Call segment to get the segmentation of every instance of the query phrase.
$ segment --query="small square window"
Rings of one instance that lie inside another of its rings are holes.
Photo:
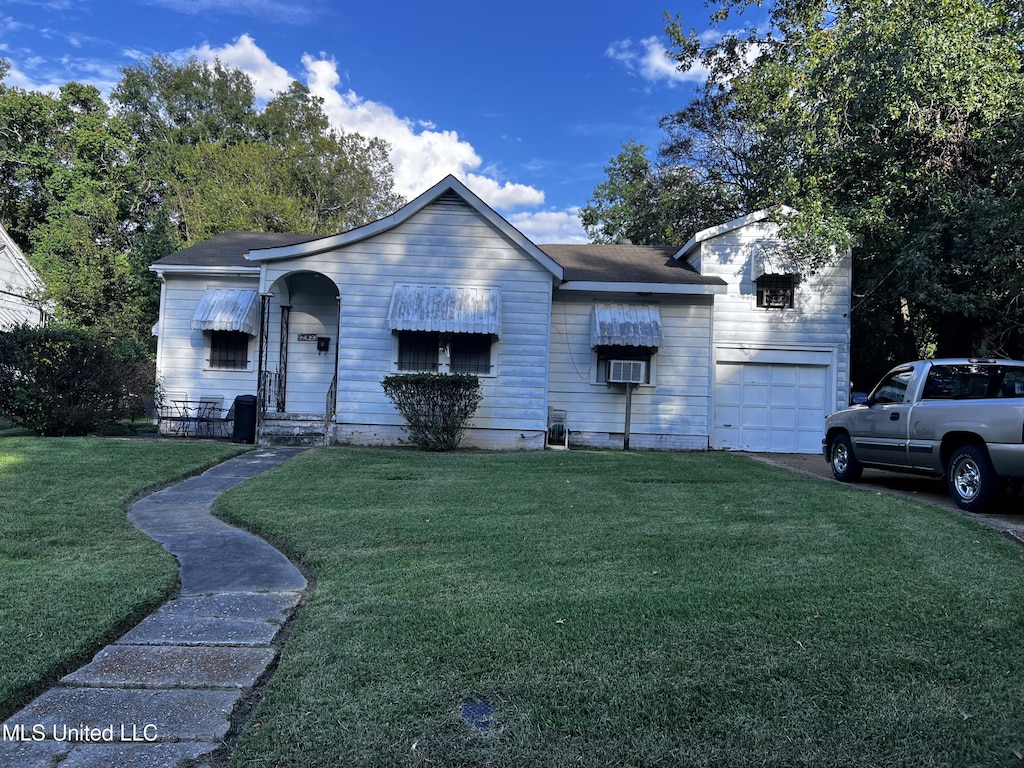
[[[250,338],[248,334],[237,331],[210,331],[210,350],[209,367],[215,369],[244,370],[248,368],[248,350]]]
[[[757,296],[757,307],[772,309],[784,309],[793,307],[796,281],[796,275],[790,274],[781,275],[775,274],[766,274],[758,278],[756,282]]]

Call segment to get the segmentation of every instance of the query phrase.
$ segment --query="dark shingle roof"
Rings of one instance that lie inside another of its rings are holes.
[[[195,266],[228,267],[257,266],[245,258],[245,254],[254,249],[281,247],[320,239],[320,235],[288,233],[264,233],[234,231],[222,233],[190,247],[181,250],[155,261],[153,266]]]
[[[673,247],[648,246],[625,244],[601,245],[586,244],[540,245],[539,247],[563,268],[564,281],[615,282],[709,285],[725,284],[720,278],[703,276],[684,260],[676,260],[671,257],[680,249]]]
[[[724,284],[720,278],[703,276],[684,260],[672,259],[678,248],[624,244],[604,245],[582,244],[554,244],[537,246],[563,268],[563,281],[570,281],[712,285]],[[229,267],[250,267],[256,265],[244,257],[250,250],[288,246],[320,239],[318,235],[287,233],[263,233],[234,231],[224,233],[155,261],[154,266]]]

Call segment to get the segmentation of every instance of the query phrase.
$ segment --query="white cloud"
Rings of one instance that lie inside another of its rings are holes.
[[[324,110],[335,127],[345,131],[383,139],[390,144],[396,192],[410,200],[450,173],[459,178],[492,207],[507,210],[544,204],[543,192],[527,185],[496,179],[478,172],[483,162],[471,145],[454,131],[438,129],[432,120],[400,117],[386,104],[366,99],[344,86],[336,60],[323,53],[318,56],[307,54],[302,56],[303,76],[311,92],[324,100]],[[284,68],[271,60],[249,35],[244,34],[231,44],[216,48],[207,44],[184,52],[184,56],[193,55],[204,61],[219,59],[222,63],[245,71],[254,80],[257,98],[266,99],[288,87],[295,78]]]
[[[561,244],[584,243],[590,242],[580,222],[578,206],[561,211],[520,212],[507,217],[510,223],[536,244]]]
[[[486,176],[471,173],[463,179],[467,186],[490,206],[506,210],[525,207],[532,207],[544,204],[544,195],[542,191],[526,185],[510,182],[501,183],[494,179]]]
[[[117,82],[119,73],[108,64],[86,60],[75,60],[64,58],[59,62],[64,69],[60,72],[50,72],[40,71],[44,61],[40,59],[28,59],[26,69],[19,68],[12,61],[9,71],[3,81],[5,85],[30,91],[57,94],[61,87],[72,81],[95,85],[105,96]]]
[[[667,49],[661,39],[655,36],[649,36],[637,42],[630,39],[613,42],[606,51],[606,56],[624,65],[626,69],[636,74],[646,81],[654,83],[665,82],[671,87],[677,84],[704,82],[708,73],[698,62],[688,71],[680,71],[675,60],[669,57]]]
[[[226,65],[246,72],[254,81],[257,99],[269,99],[276,93],[287,90],[294,79],[288,73],[286,69],[273,62],[248,34],[243,34],[234,43],[218,48],[213,48],[208,44],[185,51],[183,57],[194,56],[201,60],[211,62],[216,59]]]

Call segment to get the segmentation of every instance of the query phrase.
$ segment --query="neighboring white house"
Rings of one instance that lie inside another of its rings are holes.
[[[45,287],[43,281],[29,263],[20,249],[4,228],[0,225],[0,331],[22,324],[41,325],[45,319],[44,305],[40,300]]]
[[[728,433],[716,425],[735,395],[736,380],[723,365],[766,364],[769,370],[769,403],[786,377],[772,366],[790,364],[796,373],[822,368],[835,405],[845,397],[848,361],[849,262],[795,283],[793,306],[758,307],[751,269],[721,241],[763,241],[775,227],[758,214],[700,234],[684,250],[625,245],[535,245],[450,175],[389,217],[333,237],[229,232],[155,262],[153,268],[162,280],[157,369],[165,399],[217,401],[225,410],[238,394],[258,394],[261,403],[259,437],[261,441],[308,440],[357,444],[396,444],[405,436],[404,422],[380,387],[384,376],[403,371],[471,372],[479,375],[484,395],[463,444],[501,449],[540,448],[551,442],[572,446],[705,449],[723,442]],[[795,411],[768,426],[802,434],[803,415]],[[784,444],[746,439],[724,447],[751,450],[781,450]],[[740,416],[754,420],[752,388],[741,392]],[[742,303],[746,317],[731,340],[726,333]],[[811,451],[810,440],[798,440],[784,449]],[[807,406],[819,417],[827,401],[816,399]],[[813,449],[820,450],[821,419]]]

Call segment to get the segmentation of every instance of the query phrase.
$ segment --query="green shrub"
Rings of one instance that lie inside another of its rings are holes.
[[[16,424],[48,436],[84,435],[125,415],[130,403],[137,398],[140,382],[148,378],[151,364],[144,350],[134,345],[111,339],[86,329],[56,326],[41,328],[21,326],[0,334],[0,411]]]
[[[387,376],[382,382],[383,389],[408,424],[410,441],[424,450],[443,451],[456,448],[462,439],[464,432],[482,397],[478,378],[470,374],[443,374],[418,373]]]

